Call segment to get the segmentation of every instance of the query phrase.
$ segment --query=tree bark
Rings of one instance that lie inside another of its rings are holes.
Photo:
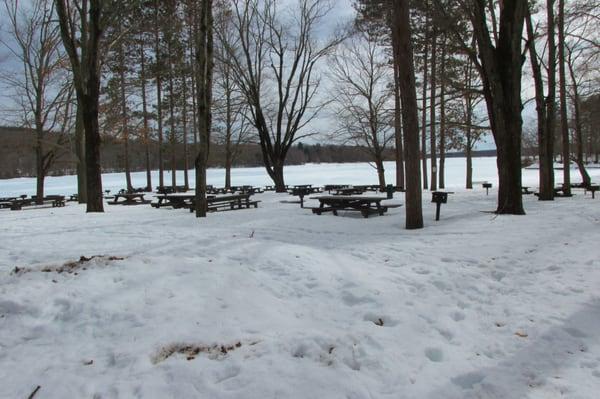
[[[565,62],[565,41],[564,4],[564,0],[559,0],[558,31],[558,55],[560,86],[559,88],[560,104],[562,149],[563,167],[563,193],[566,197],[571,195],[570,180],[570,146],[567,107],[566,79]]]
[[[576,153],[576,161],[582,180],[583,185],[588,188],[591,184],[591,179],[585,167],[585,161],[583,151],[583,127],[581,119],[580,106],[580,100],[578,84],[576,77],[575,71],[571,62],[568,63],[570,77],[572,82],[573,92],[573,103],[575,122]]]
[[[437,141],[436,132],[436,111],[437,67],[437,30],[434,26],[433,30],[433,34],[431,39],[432,45],[431,74],[430,81],[431,85],[430,102],[430,126],[429,132],[430,136],[430,156],[431,170],[430,187],[431,191],[437,190],[437,158],[436,139]]]
[[[71,63],[75,85],[78,106],[81,110],[85,135],[86,181],[87,197],[87,212],[103,212],[103,201],[100,156],[100,147],[101,141],[98,120],[98,113],[101,75],[100,74],[100,41],[103,31],[102,20],[107,17],[103,9],[104,3],[99,0],[89,0],[89,11],[86,2],[79,9],[81,30],[79,35],[75,32],[72,17],[65,0],[55,0],[62,39]],[[81,56],[78,52],[76,40],[81,48]]]
[[[78,203],[82,204],[87,203],[87,191],[85,157],[85,133],[83,125],[83,118],[80,106],[77,107],[75,130],[75,149],[77,160],[77,177]]]
[[[195,33],[197,74],[196,85],[198,113],[198,125],[199,141],[197,157],[195,161],[196,173],[196,181],[195,204],[196,217],[206,217],[208,205],[206,198],[206,174],[210,143],[212,88],[213,54],[213,33],[212,0],[203,0],[199,2],[200,10],[197,20],[197,30]]]
[[[428,175],[427,162],[427,138],[426,134],[427,132],[426,128],[427,124],[427,104],[428,82],[428,65],[429,47],[430,39],[428,26],[429,24],[429,20],[427,17],[426,22],[425,43],[423,67],[423,80],[422,103],[421,137],[421,153],[422,165],[423,187],[424,189],[428,189],[428,180],[427,173]]]
[[[145,190],[149,192],[152,191],[151,165],[150,162],[149,135],[149,124],[147,106],[146,83],[145,60],[144,42],[141,39],[140,44],[140,75],[141,87],[142,103],[143,125],[143,138],[145,153],[146,179],[146,186]]]
[[[556,66],[554,36],[553,0],[547,0],[548,17],[548,95],[545,99],[543,84],[543,78],[539,61],[535,45],[535,36],[531,14],[529,10],[526,18],[526,22],[529,44],[530,61],[534,79],[535,87],[536,110],[538,121],[538,154],[540,166],[539,173],[539,200],[554,200],[554,188],[553,149],[555,118],[555,90],[556,82],[555,78],[556,72],[555,70]]]
[[[498,204],[496,211],[499,214],[511,214],[520,215],[525,214],[522,203],[521,178],[521,145],[522,123],[521,83],[522,65],[521,43],[523,27],[527,9],[527,3],[521,0],[504,0],[500,16],[500,25],[497,45],[493,44],[488,27],[484,4],[481,0],[473,2],[473,9],[470,14],[479,51],[478,56],[481,62],[478,66],[483,82],[483,89],[492,131],[497,149],[497,163],[499,179]],[[477,61],[476,56],[471,53],[472,60]]]
[[[405,177],[402,136],[402,123],[401,104],[399,80],[399,73],[398,68],[394,67],[394,99],[395,103],[394,116],[395,142],[396,179],[396,190],[403,190],[405,185]],[[397,46],[393,46],[393,51],[397,51]],[[395,59],[398,59],[397,54]]]
[[[398,55],[394,60],[394,67],[398,68],[402,107],[404,148],[404,156],[406,168],[406,192],[405,196],[406,222],[406,229],[418,229],[423,227],[421,181],[419,159],[419,139],[418,110],[416,92],[415,75],[411,33],[409,0],[393,0],[393,45],[398,47],[394,53]]]
[[[119,68],[120,92],[122,127],[122,138],[124,142],[124,163],[127,191],[129,192],[133,191],[131,176],[129,157],[129,131],[126,99],[125,86],[125,63],[122,39],[119,45]]]
[[[440,133],[439,142],[439,160],[438,181],[440,190],[445,188],[445,154],[446,150],[445,146],[446,136],[446,73],[446,61],[447,44],[445,36],[442,42],[441,63],[440,86],[440,126],[439,135]]]
[[[160,4],[160,0],[155,0],[154,4],[155,12],[154,30],[155,42],[156,72],[155,81],[156,79],[157,103],[158,145],[159,178],[159,186],[164,187],[164,171],[163,148],[163,127],[162,104],[162,72],[160,44],[160,33],[159,29],[161,25],[159,22]]]

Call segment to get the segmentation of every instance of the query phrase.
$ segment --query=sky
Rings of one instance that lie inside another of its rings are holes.
[[[331,10],[322,22],[317,31],[319,37],[324,38],[329,36],[346,24],[351,22],[355,14],[352,4],[352,0],[330,0]],[[336,122],[330,112],[324,111],[309,128],[323,132],[329,132],[336,128]],[[3,73],[8,73],[19,70],[20,65],[11,58],[6,48],[0,43],[0,71]],[[11,118],[5,110],[11,106],[11,101],[9,97],[10,92],[3,87],[0,93],[0,124],[7,124]],[[0,12],[0,38],[3,41],[10,41],[10,37],[6,34],[7,22],[5,12]],[[524,118],[525,124],[530,124],[535,118],[535,111],[532,101],[526,105],[524,112]],[[533,94],[531,82],[526,76],[523,81],[524,91],[525,98]],[[484,149],[494,148],[493,140],[489,137],[483,139],[477,148]],[[325,79],[322,92],[329,94],[333,83]],[[295,0],[278,0],[283,7],[294,3]],[[304,142],[323,140],[322,135],[317,138],[309,138]],[[323,64],[326,72],[327,65],[326,59]],[[0,3],[0,10],[5,6]]]

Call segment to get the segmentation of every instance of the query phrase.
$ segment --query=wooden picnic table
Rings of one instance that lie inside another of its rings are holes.
[[[365,219],[370,215],[375,213],[382,215],[388,210],[388,206],[382,206],[381,201],[388,198],[382,197],[354,196],[332,195],[328,196],[311,197],[311,199],[315,199],[320,202],[320,206],[317,208],[312,208],[312,212],[320,216],[322,213],[331,211],[336,217],[338,211],[359,211]]]
[[[65,207],[65,197],[61,195],[51,195],[43,197],[41,205],[37,203],[37,197],[33,195],[30,199],[23,196],[15,199],[10,202],[10,210],[20,210],[24,207],[42,205],[46,205],[50,204],[54,207]]]
[[[252,201],[250,198],[253,193],[242,193],[238,194],[207,197],[207,201],[208,211],[231,210],[249,208],[253,205],[256,209],[260,201]],[[189,208],[191,213],[195,211],[195,203],[193,198]]]
[[[126,193],[120,192],[115,194],[113,200],[107,203],[114,205],[119,204],[126,205],[133,205],[146,204],[150,202],[150,201],[144,199],[144,193]],[[123,201],[118,202],[122,197]]]
[[[334,195],[356,195],[363,194],[365,190],[359,187],[344,187],[346,188],[341,188],[335,189]]]
[[[528,195],[529,194],[533,194],[533,192],[528,189],[531,187],[527,186],[521,186],[522,194]]]
[[[195,197],[195,194],[185,194],[174,193],[170,194],[163,194],[155,195],[156,199],[157,197],[159,201],[150,205],[159,209],[162,206],[170,206],[176,209],[179,208],[184,208],[188,206]]]

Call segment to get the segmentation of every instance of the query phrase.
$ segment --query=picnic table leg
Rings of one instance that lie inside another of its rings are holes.
[[[304,208],[303,203],[303,201],[304,195],[302,194],[299,195],[301,203],[301,208]]]

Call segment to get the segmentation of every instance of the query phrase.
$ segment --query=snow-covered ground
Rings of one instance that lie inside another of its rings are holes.
[[[600,391],[600,200],[575,189],[576,197],[544,202],[525,196],[526,216],[498,216],[483,212],[495,209],[496,184],[487,197],[479,185],[471,192],[461,189],[464,175],[459,161],[450,161],[447,184],[456,192],[442,208],[442,220],[434,222],[434,206],[424,197],[426,229],[404,231],[404,208],[393,208],[384,216],[364,219],[357,215],[317,215],[281,200],[292,199],[287,194],[259,193],[260,208],[211,214],[200,221],[185,210],[155,209],[148,206],[106,206],[105,214],[85,214],[85,207],[69,203],[66,207],[0,212],[0,398],[26,398],[40,385],[35,398],[503,398],[597,398]],[[364,165],[310,165],[288,168],[288,183],[373,183],[376,175]],[[494,159],[478,159],[474,179],[495,182]],[[0,196],[32,189],[33,179],[0,182]],[[261,184],[259,170],[235,170],[234,184]],[[66,177],[49,179],[49,187],[66,194],[75,189]],[[105,177],[105,185],[120,189],[124,181],[111,174]],[[536,171],[524,171],[524,182],[535,187]],[[78,263],[80,256],[105,256]],[[219,171],[213,171],[210,182],[220,181]],[[594,182],[600,180],[600,171],[591,171]],[[402,203],[402,194],[393,200]]]

